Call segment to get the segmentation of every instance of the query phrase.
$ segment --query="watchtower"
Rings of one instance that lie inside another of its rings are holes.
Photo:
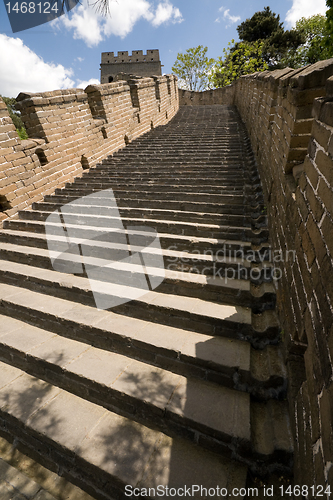
[[[118,54],[114,56],[114,52],[104,52],[101,56],[101,83],[110,83],[115,80],[116,74],[121,73],[132,74],[138,76],[148,77],[154,75],[161,76],[161,62],[159,56],[159,49],[149,49],[145,55],[142,50],[134,50],[130,56],[127,51],[118,52]]]

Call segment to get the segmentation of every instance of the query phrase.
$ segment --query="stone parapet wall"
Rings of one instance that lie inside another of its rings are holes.
[[[281,262],[276,261],[274,265],[282,270],[282,278],[277,283],[277,304],[289,371],[290,385],[289,395],[291,412],[294,417],[295,457],[295,484],[312,485],[333,485],[333,392],[332,375],[333,347],[333,116],[333,59],[296,70],[287,69],[250,75],[240,78],[235,84],[235,103],[248,130],[256,157],[264,191],[273,250],[283,258]]]
[[[162,77],[145,78],[100,85],[90,85],[85,90],[79,89],[58,90],[36,94],[21,93],[18,97],[18,106],[30,140],[20,141],[5,104],[0,98],[0,222],[10,216],[15,216],[18,210],[30,207],[33,202],[42,200],[44,196],[52,193],[82,174],[83,170],[94,166],[103,159],[154,127],[165,124],[177,113],[179,105],[176,76],[169,75]]]
[[[221,104],[232,105],[234,101],[235,85],[231,85],[229,86],[217,89],[209,90],[202,92],[198,92],[179,89],[179,105],[182,106],[188,105],[192,106],[203,105],[210,105]]]

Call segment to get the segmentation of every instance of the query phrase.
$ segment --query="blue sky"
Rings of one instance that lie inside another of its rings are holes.
[[[254,0],[110,0],[111,16],[104,18],[98,15],[92,6],[87,5],[87,0],[81,0],[81,5],[76,6],[70,13],[53,22],[13,34],[6,13],[4,2],[0,2],[0,94],[15,97],[21,91],[37,92],[72,87],[85,87],[89,82],[98,83],[100,76],[99,68],[101,52],[135,50],[159,49],[164,73],[170,73],[178,52],[184,52],[188,48],[200,45],[208,46],[208,57],[217,58],[232,38],[238,40],[236,28],[238,24],[258,11],[269,5],[273,11],[279,14],[286,28],[290,28],[302,16],[306,17],[316,13],[326,13],[325,0],[281,0],[273,2]]]

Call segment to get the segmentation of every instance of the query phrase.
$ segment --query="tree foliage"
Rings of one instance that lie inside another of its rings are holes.
[[[233,39],[228,45],[228,49],[223,49],[224,57],[220,57],[216,62],[214,66],[214,70],[209,79],[213,87],[223,87],[230,84],[240,76],[258,71],[263,71],[269,68],[263,57],[263,50],[264,42],[259,40],[251,43],[247,42],[239,42],[235,44]]]
[[[198,91],[205,90],[209,85],[209,75],[211,71],[214,60],[207,57],[208,48],[201,45],[195,48],[190,48],[184,53],[178,53],[177,58],[171,70],[180,78],[179,87],[182,88],[193,91]]]
[[[277,68],[281,66],[281,61],[286,55],[289,50],[294,50],[304,41],[301,34],[295,30],[285,31],[283,25],[280,21],[280,16],[271,11],[270,7],[265,7],[263,11],[258,11],[250,18],[241,23],[237,28],[238,33],[241,41],[252,43],[258,41],[263,41],[262,52],[262,57],[270,68]]]
[[[5,97],[0,95],[0,96],[6,104],[10,117],[11,118],[21,140],[26,139],[28,139],[27,133],[22,120],[19,112],[15,109],[16,99],[14,98]]]
[[[329,55],[329,57],[333,57],[333,0],[326,0],[326,5],[328,9],[326,12],[326,33],[324,41],[325,43],[325,47]]]
[[[263,40],[271,37],[274,33],[278,31],[283,30],[283,25],[280,21],[280,16],[275,14],[271,11],[270,7],[265,7],[263,11],[259,11],[255,13],[252,17],[247,19],[238,26],[237,29],[239,36],[240,40],[248,42],[254,42],[258,40]]]
[[[302,18],[297,21],[293,31],[297,32],[302,38],[303,42],[299,47],[291,49],[288,51],[282,62],[285,66],[289,66],[294,68],[298,68],[309,64],[313,64],[318,61],[331,57],[332,49],[327,46],[326,39],[328,35],[326,17],[319,14],[306,18]]]

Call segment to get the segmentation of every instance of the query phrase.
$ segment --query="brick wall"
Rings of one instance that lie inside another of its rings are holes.
[[[209,90],[202,92],[198,92],[179,89],[179,106],[189,105],[193,106],[198,105],[205,105],[224,104],[231,105],[234,101],[234,96],[235,88],[234,84],[229,86],[213,90]]]
[[[18,97],[18,105],[30,140],[20,141],[4,102],[0,99],[0,223],[7,217],[16,215],[18,210],[30,207],[33,202],[42,200],[45,195],[52,193],[58,188],[82,174],[83,169],[95,166],[99,161],[123,147],[137,137],[157,126],[165,124],[175,115],[179,106],[176,77],[168,76],[136,79],[108,84],[88,86],[85,90],[79,89],[58,90],[36,94],[21,93]]]
[[[312,485],[333,485],[333,394],[332,371],[333,349],[333,111],[333,59],[297,70],[287,69],[250,75],[240,78],[235,84],[235,103],[247,127],[256,156],[265,196],[273,248],[284,260],[274,264],[282,270],[282,278],[277,283],[277,302],[290,378],[290,389],[289,394],[291,413],[294,417],[295,453],[295,484]],[[286,259],[286,250],[295,250],[294,258]]]

